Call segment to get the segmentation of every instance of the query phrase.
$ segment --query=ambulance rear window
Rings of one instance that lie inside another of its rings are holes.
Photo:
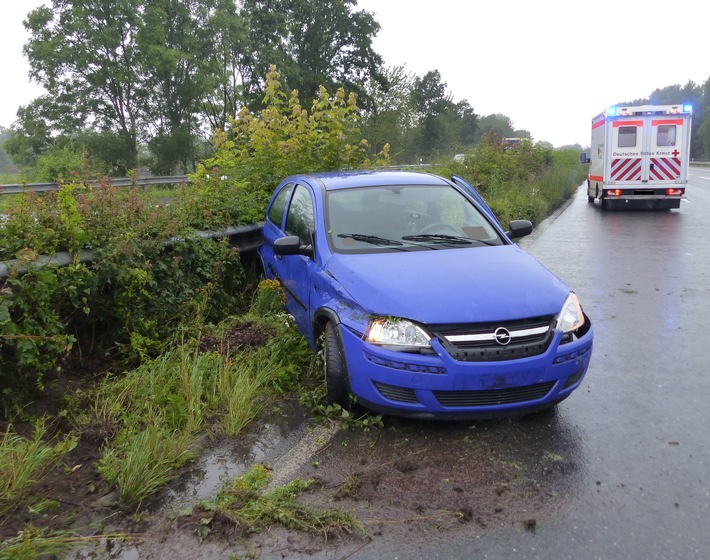
[[[676,125],[659,125],[657,135],[657,146],[675,146],[676,142]]]
[[[637,136],[637,127],[633,126],[619,126],[618,141],[618,148],[628,148],[636,146]]]

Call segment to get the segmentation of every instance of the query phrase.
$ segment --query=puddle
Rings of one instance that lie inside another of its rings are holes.
[[[195,462],[192,468],[171,486],[161,501],[162,508],[172,508],[179,507],[214,496],[225,482],[237,476],[255,464],[262,463],[272,463],[302,439],[306,431],[306,423],[301,408],[296,404],[288,403],[276,414],[264,420],[257,433],[240,434],[238,441],[226,438],[219,442],[205,446],[206,450]]]
[[[238,440],[224,438],[216,442],[206,442],[203,446],[203,451],[192,466],[170,485],[164,493],[146,508],[160,518],[163,512],[170,512],[202,500],[214,497],[224,484],[258,463],[273,464],[301,441],[307,435],[308,421],[297,403],[286,403],[273,415],[259,421],[259,431],[240,435]],[[92,560],[96,559],[141,560],[141,544],[136,543],[108,540],[93,548],[78,550],[67,556],[67,560]],[[103,527],[104,532],[126,530],[117,523],[109,527]]]

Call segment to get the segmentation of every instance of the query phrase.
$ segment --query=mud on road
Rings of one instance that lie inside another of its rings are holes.
[[[245,535],[230,524],[213,520],[201,540],[197,535],[201,516],[180,518],[160,510],[142,519],[135,541],[109,545],[109,557],[122,559],[195,558],[346,558],[376,546],[379,555],[415,546],[463,536],[473,539],[506,527],[533,532],[539,525],[570,507],[573,487],[582,475],[575,457],[576,435],[564,432],[554,412],[519,419],[466,423],[412,421],[385,417],[385,426],[365,432],[357,428],[325,431],[330,435],[304,436],[317,444],[300,457],[298,465],[283,466],[277,459],[272,466],[275,481],[283,482],[294,477],[316,481],[300,499],[317,508],[336,508],[350,513],[362,523],[367,534],[333,531],[326,535],[294,532],[276,526],[251,536]],[[91,558],[81,554],[74,558]]]

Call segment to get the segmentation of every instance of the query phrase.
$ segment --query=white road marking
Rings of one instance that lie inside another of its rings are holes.
[[[273,466],[272,477],[268,487],[272,487],[284,484],[290,481],[298,470],[306,463],[317,450],[325,446],[340,429],[340,423],[333,421],[325,425],[318,425],[312,431],[308,432],[304,438],[277,460]]]

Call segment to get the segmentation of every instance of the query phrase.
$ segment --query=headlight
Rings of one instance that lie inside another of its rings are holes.
[[[556,328],[565,333],[573,332],[580,328],[585,322],[583,311],[580,303],[576,295],[571,292],[568,296],[557,318]]]
[[[421,349],[430,347],[429,342],[430,338],[422,328],[407,320],[402,319],[378,318],[371,322],[363,338],[368,342],[390,350],[406,352],[417,352]]]

